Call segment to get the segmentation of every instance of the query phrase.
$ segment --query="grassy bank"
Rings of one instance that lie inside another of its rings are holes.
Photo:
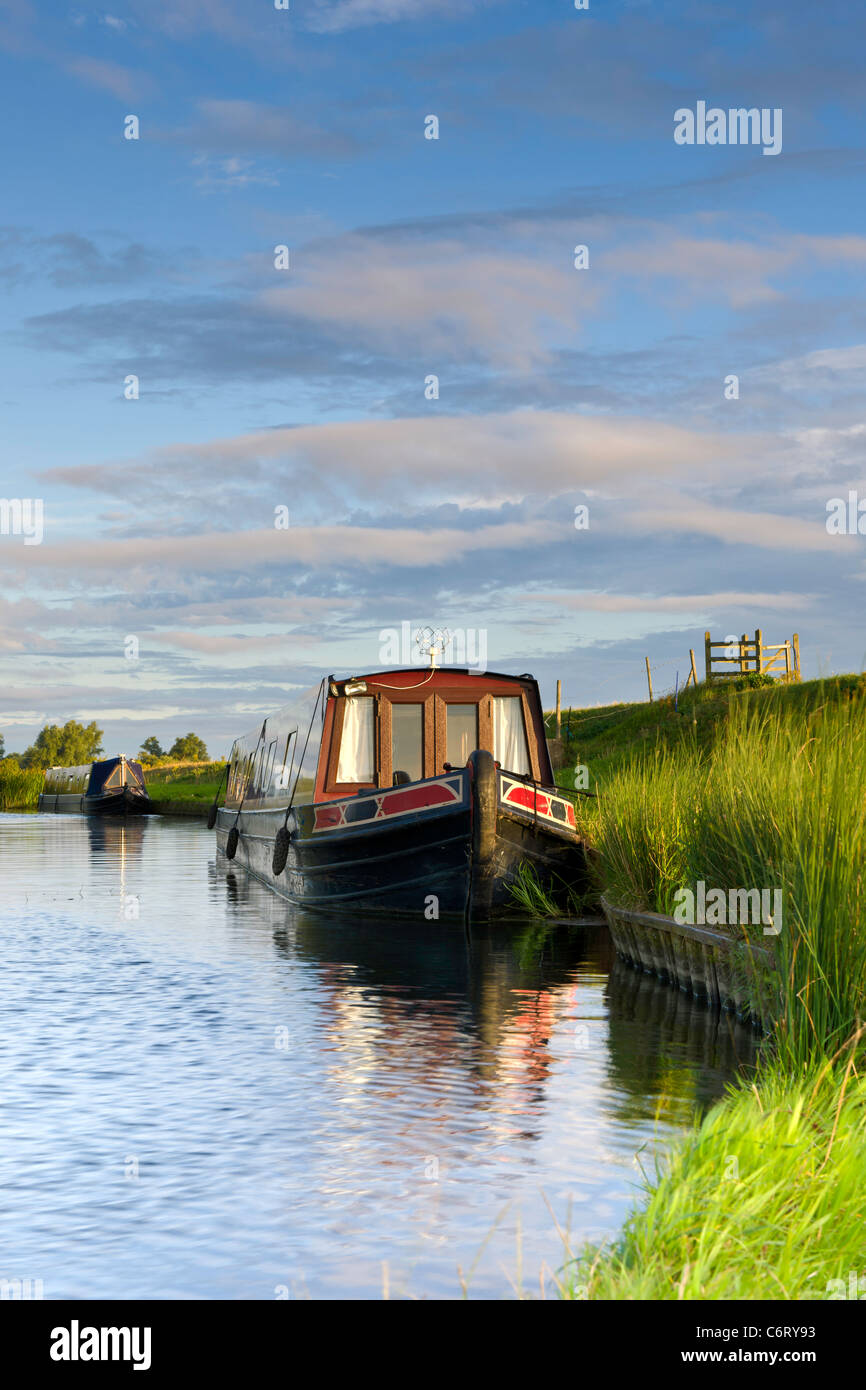
[[[165,764],[145,770],[146,783],[154,800],[211,803],[216,795],[225,764],[218,761],[205,763],[181,763]],[[44,781],[44,771],[39,769],[22,770],[12,758],[0,760],[0,811],[35,810]]]
[[[649,1187],[645,1204],[631,1216],[614,1248],[587,1252],[569,1267],[564,1287],[565,1297],[613,1300],[736,1299],[827,1299],[835,1292],[831,1281],[840,1280],[847,1291],[850,1272],[864,1273],[863,1226],[866,1195],[866,1082],[827,1066],[808,1078],[791,1077],[779,1066],[767,1070],[754,1088],[743,1086],[712,1110]]]
[[[149,792],[154,800],[163,801],[176,800],[211,803],[216,795],[225,765],[223,760],[205,763],[185,763],[163,764],[157,767],[145,768],[145,778]]]
[[[863,1051],[860,1021],[866,989],[866,682],[858,676],[743,693],[690,692],[675,714],[670,702],[587,713],[572,721],[572,759],[587,766],[597,799],[580,803],[583,829],[600,851],[601,875],[606,894],[619,904],[670,913],[678,890],[704,882],[708,889],[780,889],[782,910],[778,936],[765,936],[759,923],[744,930],[775,951],[780,979],[775,1023],[755,1083],[743,1084],[707,1117],[648,1189],[646,1205],[631,1218],[614,1249],[578,1264],[571,1287],[597,1298],[827,1297],[826,1282],[862,1268],[862,1226],[866,1215]],[[740,1174],[737,1180],[726,1178],[726,1164]]]

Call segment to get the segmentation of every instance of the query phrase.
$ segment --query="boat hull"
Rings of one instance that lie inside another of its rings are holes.
[[[476,752],[465,769],[409,785],[293,808],[288,821],[290,840],[287,862],[279,875],[273,871],[274,840],[286,817],[283,809],[219,809],[216,825],[217,845],[228,867],[241,866],[288,900],[313,908],[350,907],[354,913],[469,921],[489,920],[517,913],[510,889],[521,863],[530,861],[554,895],[570,887],[582,888],[586,880],[586,850],[573,827],[573,811],[566,799],[499,772],[489,754]],[[233,859],[225,857],[232,827],[239,831]],[[513,800],[515,785],[523,789],[522,804]]]
[[[86,794],[41,793],[38,800],[37,809],[43,812],[124,815],[152,814],[154,808],[150,797],[126,786],[116,791],[110,791],[91,796]]]

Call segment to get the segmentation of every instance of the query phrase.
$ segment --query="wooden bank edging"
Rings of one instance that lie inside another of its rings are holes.
[[[711,927],[682,924],[662,914],[616,907],[603,896],[600,900],[618,955],[632,965],[652,974],[717,1007],[733,1011],[741,1018],[768,1032],[774,1014],[778,991],[775,960],[772,951],[752,944],[744,936],[740,941]]]

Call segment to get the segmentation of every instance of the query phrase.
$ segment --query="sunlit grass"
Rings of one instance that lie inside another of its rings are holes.
[[[775,952],[779,979],[774,1020],[757,1078],[739,1083],[701,1122],[647,1187],[646,1197],[612,1247],[586,1252],[566,1267],[564,1296],[609,1299],[827,1299],[835,1281],[864,1273],[863,1227],[866,1216],[866,1081],[863,1077],[863,1009],[866,986],[866,702],[863,677],[846,677],[829,682],[728,697],[722,708],[715,693],[696,692],[680,723],[669,711],[629,708],[623,717],[629,729],[595,726],[605,752],[590,762],[599,798],[581,808],[582,830],[600,848],[600,885],[614,902],[669,913],[678,887],[783,889],[783,917],[779,936],[764,936],[759,924],[744,929]]]
[[[38,769],[21,769],[12,758],[0,760],[0,811],[10,811],[35,809],[44,783],[44,772]]]
[[[663,1171],[648,1188],[645,1205],[631,1215],[618,1239],[610,1247],[583,1250],[559,1276],[564,1297],[621,1300],[827,1299],[835,1291],[829,1280],[848,1282],[850,1273],[863,1274],[866,1209],[866,1083],[838,1060],[802,1077],[788,1075],[776,1062],[752,1088],[744,1086],[710,1111],[674,1153]]]
[[[780,702],[754,704],[745,699],[733,704],[712,745],[703,747],[688,740],[633,756],[600,792],[597,802],[582,811],[584,829],[600,850],[603,885],[607,896],[618,904],[671,913],[676,891],[703,881],[708,887],[782,890],[783,916],[779,935],[766,937],[760,924],[746,928],[760,943],[774,948],[783,988],[774,1041],[793,1067],[820,1060],[840,1046],[858,1024],[866,990],[866,799],[862,780],[866,761],[866,701],[859,696],[818,703],[809,711]]]

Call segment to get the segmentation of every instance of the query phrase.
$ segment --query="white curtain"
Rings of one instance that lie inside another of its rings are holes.
[[[520,697],[493,697],[494,739],[494,757],[503,770],[522,775],[527,775],[531,772],[523,722],[522,703]]]
[[[351,696],[346,699],[337,775],[337,783],[373,782],[374,778],[374,746],[373,701],[371,697]]]

